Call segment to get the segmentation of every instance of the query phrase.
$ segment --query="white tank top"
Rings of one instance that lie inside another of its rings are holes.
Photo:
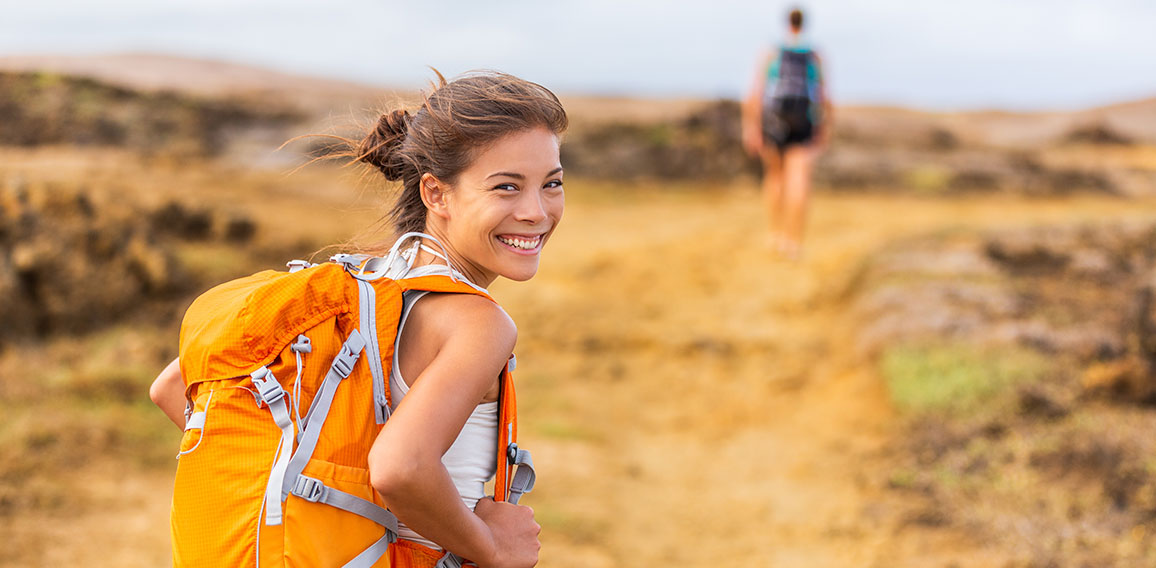
[[[442,462],[446,468],[465,505],[473,510],[479,500],[485,496],[484,484],[495,476],[496,470],[495,448],[497,447],[498,403],[494,401],[480,404],[473,410],[455,441],[442,457]],[[429,292],[423,291],[408,291],[404,293],[404,301],[390,375],[391,406],[394,410],[410,389],[401,375],[398,363],[398,355],[402,330],[414,304]],[[399,521],[399,537],[441,550],[439,546],[418,534]]]

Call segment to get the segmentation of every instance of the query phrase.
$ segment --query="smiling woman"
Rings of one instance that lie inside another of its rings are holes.
[[[441,85],[414,114],[396,110],[382,115],[377,126],[359,145],[360,159],[376,167],[388,179],[404,183],[391,214],[397,233],[416,230],[427,234],[440,250],[423,245],[413,248],[415,266],[445,265],[460,270],[471,283],[485,287],[499,276],[523,282],[536,274],[541,250],[562,217],[564,201],[558,137],[568,123],[558,99],[542,87],[504,74],[475,74]],[[431,507],[431,495],[444,496],[447,485],[430,483],[439,477],[452,480],[467,508],[483,505],[481,515],[489,512],[491,503],[482,500],[484,482],[494,474],[489,453],[495,445],[498,389],[497,375],[463,372],[483,359],[498,355],[497,369],[512,350],[517,328],[497,305],[475,296],[415,292],[407,298],[391,385],[397,413],[375,443],[369,462],[375,485],[402,521],[401,536],[429,548],[454,547],[463,518],[453,521],[452,508]],[[445,347],[460,344],[462,349],[455,363]],[[499,545],[497,553],[514,552]]]
[[[387,111],[350,154],[403,186],[387,217],[396,232],[389,240],[367,248],[370,255],[337,255],[339,267],[302,264],[289,273],[263,273],[212,289],[191,306],[182,327],[181,354],[155,381],[151,397],[185,431],[172,516],[175,563],[181,565],[257,558],[258,564],[293,559],[299,565],[376,566],[386,558],[395,567],[456,567],[469,560],[482,567],[525,567],[537,564],[539,527],[530,509],[515,502],[534,482],[528,454],[514,443],[516,421],[511,375],[516,326],[484,289],[499,276],[522,282],[535,276],[543,249],[562,218],[564,200],[558,142],[568,120],[557,98],[546,88],[499,72],[475,73],[438,86],[415,112]],[[222,423],[244,422],[235,413],[251,410],[254,397],[268,409],[251,419],[266,429],[228,442]],[[221,488],[212,484],[207,471],[237,479],[259,478],[261,487]],[[336,351],[329,375],[310,371],[308,360]],[[232,522],[235,538],[215,526],[231,510],[243,511]],[[242,451],[250,451],[253,472],[234,472]],[[262,435],[271,436],[264,453],[241,449]],[[350,515],[324,517],[309,504],[325,504]],[[486,497],[483,485],[496,476],[494,499]],[[261,333],[286,339],[262,343]],[[239,330],[243,347],[230,352]],[[257,499],[237,497],[255,488]],[[268,325],[297,326],[268,332]],[[270,412],[280,431],[268,427]],[[368,365],[357,363],[364,348]],[[211,458],[231,443],[237,447]]]

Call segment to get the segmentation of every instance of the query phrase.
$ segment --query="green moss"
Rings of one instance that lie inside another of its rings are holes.
[[[660,148],[664,148],[673,145],[675,132],[671,126],[664,123],[653,125],[645,130],[645,138],[647,143]]]
[[[214,284],[244,275],[246,270],[253,266],[248,249],[225,243],[181,243],[176,248],[176,254],[179,265],[184,267],[200,281]]]
[[[903,176],[904,184],[916,192],[921,194],[934,195],[943,193],[948,189],[947,185],[951,175],[950,171],[942,167],[931,165],[924,165],[905,172]]]
[[[1006,346],[981,346],[963,343],[900,345],[887,349],[880,358],[879,365],[893,402],[902,411],[915,413],[936,412],[971,414],[1008,392],[1015,385],[1037,380],[1051,369],[1051,364],[1042,354],[1022,347]]]
[[[893,488],[900,489],[911,489],[915,487],[919,479],[919,473],[910,469],[900,469],[892,472],[888,479],[888,485]]]

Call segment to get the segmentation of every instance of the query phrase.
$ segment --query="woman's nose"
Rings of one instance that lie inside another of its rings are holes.
[[[523,192],[519,201],[514,215],[517,220],[535,223],[539,222],[545,219],[547,215],[546,209],[541,191],[533,190]]]

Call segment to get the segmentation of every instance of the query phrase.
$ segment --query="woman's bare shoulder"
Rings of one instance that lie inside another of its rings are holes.
[[[517,329],[512,319],[498,304],[487,298],[471,294],[456,294],[434,293],[417,303],[411,316],[419,318],[432,339],[444,344],[450,342],[483,343],[491,346],[497,351],[511,352],[517,337]]]

